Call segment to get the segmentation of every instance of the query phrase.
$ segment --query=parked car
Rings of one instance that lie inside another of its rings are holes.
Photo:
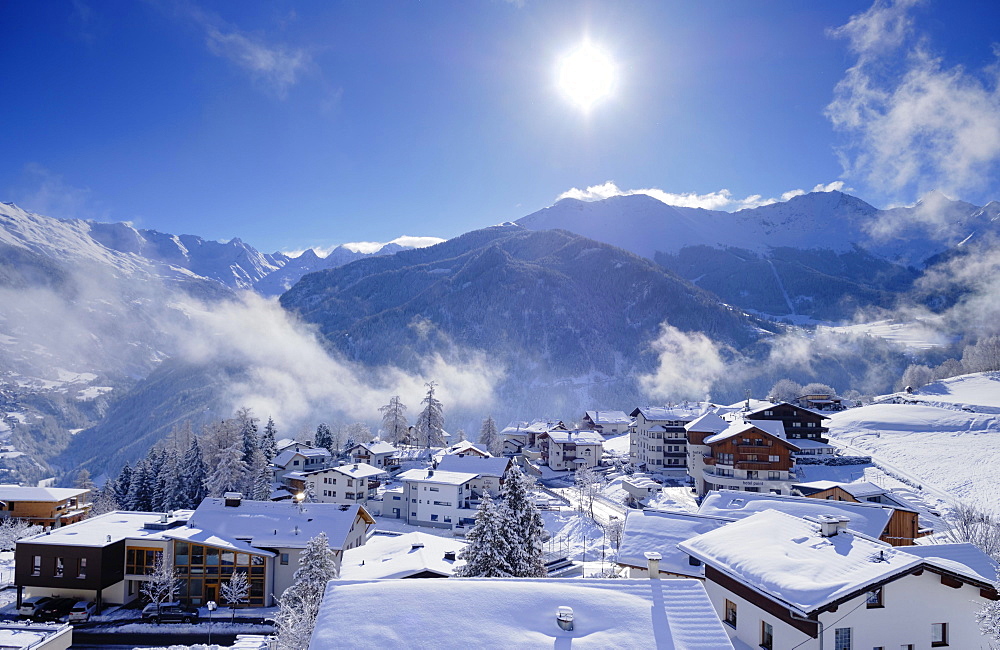
[[[68,622],[75,623],[88,622],[91,616],[96,613],[96,603],[82,600],[76,602],[71,609],[68,616]]]
[[[144,607],[141,614],[142,619],[156,623],[163,622],[182,622],[187,623],[197,621],[199,617],[198,609],[194,607],[186,606],[176,602],[169,602],[158,605],[152,603]]]
[[[68,614],[77,600],[73,598],[54,598],[38,609],[33,617],[34,620],[43,621],[57,621]]]
[[[22,617],[30,617],[35,615],[40,608],[53,599],[51,596],[37,596],[23,600],[21,605],[18,609],[18,615]]]

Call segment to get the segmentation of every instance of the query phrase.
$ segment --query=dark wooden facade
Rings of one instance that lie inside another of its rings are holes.
[[[81,589],[94,590],[97,604],[101,607],[100,595],[102,590],[124,580],[125,562],[125,540],[99,547],[17,542],[15,553],[15,583],[18,588],[18,605],[24,587],[39,587],[53,589]],[[60,557],[63,565],[62,576],[57,575],[57,562]],[[34,574],[36,555],[41,559],[38,574]],[[85,576],[80,576],[81,559],[86,561]]]
[[[890,504],[880,504],[893,508],[893,513],[887,526],[880,537],[881,540],[895,546],[908,546],[914,544],[914,540],[920,536],[919,516],[917,512],[897,507]],[[838,486],[833,487],[807,495],[812,498],[860,503],[860,501],[845,490]]]
[[[770,420],[781,421],[784,425],[786,436],[790,439],[805,439],[816,440],[824,443],[828,442],[824,435],[829,431],[822,422],[828,417],[810,410],[785,402],[766,407],[746,414],[746,419],[755,420]]]
[[[764,470],[791,471],[794,466],[793,452],[798,450],[792,444],[753,426],[741,433],[713,443],[708,443],[712,455],[704,457],[706,465],[726,465],[738,470]],[[771,461],[770,456],[777,456],[777,460]],[[731,454],[732,462],[726,462],[730,456],[726,456]]]

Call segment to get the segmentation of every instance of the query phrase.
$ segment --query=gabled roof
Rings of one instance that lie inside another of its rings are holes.
[[[593,411],[586,411],[585,413],[589,420],[596,425],[625,424],[629,424],[631,418],[623,411],[604,411],[597,410]]]
[[[468,456],[461,457],[453,455],[445,455],[438,464],[437,469],[443,471],[465,473],[472,473],[482,476],[503,477],[511,462],[508,457],[490,457]]]
[[[470,481],[476,478],[478,474],[467,472],[462,472],[442,471],[426,469],[411,469],[396,475],[402,481],[411,481],[437,483],[453,485],[461,485]]]
[[[782,425],[781,421],[770,421],[763,427],[764,421],[759,421],[745,422],[737,420],[731,424],[728,428],[721,432],[705,438],[704,444],[711,445],[734,437],[746,433],[752,429],[756,429],[762,432],[767,436],[780,441],[784,444],[796,450],[799,449],[796,443],[788,440],[783,436],[783,426],[780,433],[777,433],[778,428],[770,425]]]
[[[463,440],[445,448],[435,456],[442,457],[446,455],[451,455],[465,453],[473,453],[487,457],[492,455],[482,446],[467,440]]]
[[[0,501],[6,502],[13,501],[18,502],[22,501],[31,502],[57,502],[73,498],[88,493],[89,489],[69,488],[57,488],[29,487],[13,485],[0,485]]]
[[[304,548],[309,540],[320,532],[326,532],[332,549],[342,549],[346,543],[348,535],[359,516],[370,525],[375,522],[365,509],[357,504],[301,503],[242,500],[239,506],[226,506],[223,498],[206,498],[188,519],[188,526],[208,532],[224,539],[245,541],[253,546],[261,548]]]
[[[689,406],[661,407],[652,407],[648,406],[635,408],[630,414],[631,417],[637,417],[640,413],[648,421],[678,421],[683,420],[690,421],[695,419],[701,415],[705,411],[702,404],[694,404]]]
[[[781,495],[727,490],[710,491],[703,499],[699,513],[727,517],[735,519],[744,519],[764,510],[775,510],[799,517],[824,514],[838,516],[844,516],[850,519],[849,528],[874,538],[881,536],[892,516],[894,509],[889,506],[867,502],[858,503]]]
[[[377,440],[370,442],[365,442],[357,443],[354,447],[363,447],[373,454],[378,454],[395,453],[399,450],[391,444],[387,442]]]
[[[932,544],[903,547],[901,550],[921,558],[928,564],[963,576],[975,581],[985,582],[990,585],[995,584],[997,577],[998,563],[978,548],[969,543],[952,543],[950,544]]]
[[[553,419],[535,419],[526,427],[521,430],[534,433],[540,433],[555,430],[565,430],[565,425],[561,420]]]
[[[909,572],[922,564],[922,559],[881,542],[845,529],[830,537],[820,536],[818,524],[775,510],[767,510],[681,543],[679,548],[778,602],[808,614],[880,582]]]
[[[293,449],[287,449],[279,454],[273,459],[272,464],[281,467],[286,467],[296,454],[304,457],[321,458],[333,458],[328,450],[322,449],[302,449],[300,452]]]
[[[386,474],[385,470],[373,466],[365,463],[353,463],[332,467],[327,470],[319,470],[322,471],[334,471],[348,476],[354,478],[368,478],[381,475]]]
[[[829,419],[829,416],[825,415],[813,409],[806,408],[799,405],[784,401],[773,403],[769,403],[759,406],[751,406],[752,410],[747,415],[747,417],[751,417],[756,414],[758,414],[765,410],[770,410],[777,406],[787,406],[795,410],[802,411],[821,417],[823,419]]]
[[[717,413],[706,413],[684,426],[687,431],[720,433],[729,427],[730,423],[724,420]]]
[[[381,648],[397,647],[455,649],[503,647],[514,648],[635,648],[732,650],[732,645],[701,583],[696,580],[626,580],[498,578],[466,578],[458,580],[384,580],[364,582],[333,580],[327,585],[310,645],[313,650],[357,647],[360,639],[366,647]],[[574,614],[574,631],[562,631],[556,623],[557,607],[571,607]],[[345,634],[344,621],[350,621],[351,634]]]
[[[549,437],[554,442],[560,444],[599,444],[603,445],[605,439],[599,433],[589,430],[581,431],[549,431],[542,435]]]
[[[618,554],[618,563],[641,568],[648,567],[644,552],[653,551],[661,553],[660,571],[695,577],[704,577],[704,566],[691,566],[688,554],[678,549],[677,544],[725,525],[735,520],[727,518],[694,513],[647,510],[631,510],[626,517],[622,541]]]
[[[364,545],[345,551],[339,576],[340,580],[365,580],[405,578],[423,572],[431,572],[444,576],[451,576],[457,567],[464,565],[464,561],[445,559],[445,552],[456,553],[468,545],[465,541],[418,532],[412,532],[403,535],[393,536],[376,536],[369,539]]]

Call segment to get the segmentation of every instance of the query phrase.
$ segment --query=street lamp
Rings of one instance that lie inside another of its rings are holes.
[[[211,600],[207,602],[207,608],[209,612],[209,622],[208,641],[208,645],[211,645],[212,619],[212,612],[217,609],[217,605],[216,601]]]

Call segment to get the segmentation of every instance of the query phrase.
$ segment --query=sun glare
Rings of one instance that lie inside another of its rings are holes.
[[[609,95],[613,89],[615,78],[615,67],[607,52],[586,41],[561,59],[559,67],[559,87],[566,97],[584,111],[589,111],[595,104]]]

